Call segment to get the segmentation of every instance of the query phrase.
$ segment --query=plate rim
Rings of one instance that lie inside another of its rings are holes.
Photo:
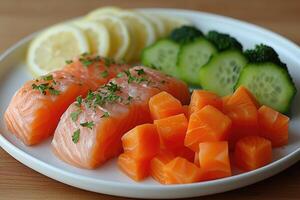
[[[209,186],[216,185],[241,179],[245,179],[265,172],[273,168],[277,165],[283,164],[290,161],[289,165],[282,167],[281,171],[300,160],[300,148],[297,149],[285,156],[263,167],[256,170],[244,173],[221,179],[197,183],[173,185],[161,185],[133,184],[92,178],[72,173],[54,166],[38,159],[22,150],[13,144],[0,133],[0,146],[13,157],[25,165],[49,177],[60,181],[60,182],[87,190],[97,192],[88,188],[84,188],[61,178],[59,176],[69,177],[78,181],[88,181],[109,187],[120,187],[126,190],[138,189],[158,191],[163,190],[185,189],[189,188],[194,189],[204,185]],[[224,21],[240,28],[241,26],[252,31],[257,31],[264,35],[272,36],[273,39],[284,44],[284,48],[294,49],[294,53],[293,56],[300,55],[300,47],[295,43],[283,36],[265,28],[248,22],[226,16],[199,11],[182,9],[162,8],[144,8],[139,10],[162,12],[181,12],[195,15],[199,14],[219,21]],[[0,62],[1,62],[16,50],[31,40],[39,31],[37,31],[23,38],[4,51],[0,56]],[[261,180],[274,175],[278,172],[272,173],[266,177],[261,178]],[[107,194],[111,194],[119,196],[124,196],[121,195],[105,192]],[[129,196],[127,197],[136,197],[138,196]],[[45,172],[47,170],[51,172]],[[56,175],[52,174],[56,172]]]

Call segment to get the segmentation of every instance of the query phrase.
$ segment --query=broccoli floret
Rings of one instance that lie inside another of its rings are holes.
[[[180,43],[184,43],[193,41],[194,39],[198,37],[203,36],[203,34],[200,30],[193,26],[183,26],[178,28],[177,28],[172,31],[170,35],[170,38],[174,41]]]
[[[244,52],[245,56],[248,58],[249,62],[254,63],[271,62],[275,64],[277,64],[281,66],[286,67],[286,64],[282,63],[276,51],[271,47],[263,44],[258,44],[260,45],[256,45],[254,49],[249,49]]]
[[[207,37],[208,40],[214,44],[219,51],[222,51],[230,49],[237,49],[241,51],[243,50],[243,48],[240,42],[234,38],[227,34],[216,32],[218,31],[209,31],[206,37]]]

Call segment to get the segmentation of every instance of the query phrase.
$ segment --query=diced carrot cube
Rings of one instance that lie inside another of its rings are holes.
[[[151,161],[150,170],[150,175],[157,181],[163,184],[165,184],[165,167],[169,162],[175,158],[175,156],[171,153],[167,151],[162,151],[154,157]]]
[[[180,157],[176,157],[176,158],[169,162],[165,167],[165,184],[181,184],[197,182],[201,180],[201,170],[193,163],[185,159]]]
[[[148,160],[137,160],[131,157],[131,155],[127,153],[122,153],[118,158],[118,165],[121,170],[128,176],[132,179],[136,181],[140,181],[147,177],[149,174],[149,168],[150,164]]]
[[[249,136],[241,139],[236,143],[235,152],[235,162],[238,167],[242,169],[247,171],[256,169],[261,167],[271,162],[272,160],[272,149],[271,142],[268,140],[262,137],[258,136]]]
[[[183,105],[182,109],[183,107],[183,113],[188,119],[189,117],[189,105]]]
[[[149,107],[151,115],[153,120],[165,118],[170,116],[179,114],[183,113],[183,110],[181,102],[170,94],[166,92],[159,92],[161,93],[157,94],[150,98],[149,103]]]
[[[185,145],[197,153],[199,147],[199,143],[203,142],[227,140],[231,126],[231,122],[230,118],[214,107],[209,105],[207,105],[199,111],[194,112],[190,117],[188,128],[184,143]]]
[[[208,91],[202,90],[194,90],[191,97],[191,100],[189,108],[189,114],[192,114],[193,112],[201,110],[201,109],[207,105],[211,105],[220,110],[222,110],[223,105],[222,100],[219,96],[214,93]]]
[[[160,145],[159,137],[157,131],[156,126],[152,124],[145,124],[137,126],[128,132],[122,137],[122,141],[124,152],[125,152],[130,154],[132,158],[139,160],[147,160],[151,159],[158,153]]]
[[[178,114],[180,115],[176,115],[161,119],[157,120],[154,120],[154,124],[156,125],[157,129],[161,142],[162,147],[167,149],[172,150],[183,147],[184,145],[184,140],[186,133],[188,125],[188,121],[184,114]]]
[[[262,106],[258,111],[258,120],[260,131],[260,135],[271,141],[273,147],[279,147],[287,144],[288,142],[288,135],[289,117],[286,116],[278,112],[271,108],[266,106]]]
[[[202,172],[202,180],[211,180],[231,176],[231,169],[229,155],[228,145],[227,141],[224,141],[220,142],[208,142],[200,143],[199,148],[199,160],[200,168]]]
[[[230,147],[233,147],[237,140],[243,137],[251,135],[258,135],[258,117],[256,103],[254,98],[251,94],[245,87],[241,86],[232,95],[228,101],[223,105],[223,109],[224,113],[230,117],[232,121],[232,131],[230,135],[229,142]]]

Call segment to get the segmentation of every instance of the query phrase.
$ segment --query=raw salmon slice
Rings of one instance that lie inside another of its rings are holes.
[[[8,129],[27,145],[34,145],[53,134],[58,123],[61,115],[74,100],[77,96],[86,94],[89,88],[79,79],[63,71],[58,71],[50,74],[39,79],[26,82],[15,94],[12,99],[4,115],[4,119]]]
[[[14,95],[5,113],[4,118],[6,124],[9,130],[19,138],[27,145],[33,145],[39,143],[54,133],[61,116],[70,104],[74,102],[77,96],[86,96],[89,89],[94,89],[103,84],[107,83],[109,79],[128,66],[122,65],[120,67],[110,61],[105,61],[106,59],[85,54],[80,56],[80,57],[68,62],[69,63],[63,70],[54,72],[47,75],[36,80],[32,80],[25,83]]]
[[[52,146],[54,153],[61,159],[66,162],[81,168],[95,168],[102,164],[109,159],[118,155],[122,150],[121,137],[129,130],[140,124],[152,122],[148,105],[149,99],[154,95],[162,91],[166,91],[178,99],[184,104],[188,102],[190,97],[187,85],[183,82],[174,78],[165,75],[157,71],[147,68],[137,66],[119,75],[93,93],[89,93],[85,99],[80,103],[74,101],[62,116],[54,135]],[[73,113],[79,113],[75,119],[71,117],[75,114]]]

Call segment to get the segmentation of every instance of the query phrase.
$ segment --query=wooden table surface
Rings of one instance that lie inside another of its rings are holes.
[[[215,13],[232,17],[250,22],[263,26],[283,35],[300,45],[300,2],[296,0],[289,0],[285,1],[279,0],[262,1],[258,0],[246,1],[232,0],[222,1],[212,0],[208,1],[192,0],[170,0],[166,1],[158,0],[106,0],[102,1],[90,0],[86,1],[80,0],[53,0],[49,1],[33,0],[0,0],[0,53],[25,36],[33,32],[66,19],[82,15],[95,8],[106,5],[114,5],[126,8],[139,7],[158,7],[181,8],[205,11]],[[0,200],[21,199],[25,200],[42,199],[78,199],[82,200],[89,199],[125,199],[122,198],[98,194],[81,190],[58,182],[36,172],[18,162],[0,147]],[[248,200],[252,199],[259,200],[296,200],[300,200],[300,162],[285,171],[273,177],[259,183],[240,189],[224,193],[200,198],[213,200],[238,199]]]

